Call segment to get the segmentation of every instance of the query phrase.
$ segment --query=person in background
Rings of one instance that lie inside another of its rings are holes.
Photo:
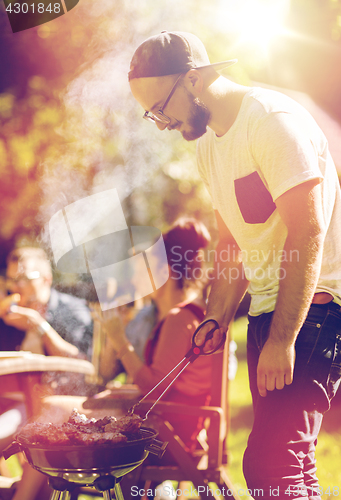
[[[144,110],[143,117],[161,130],[178,130],[187,141],[198,139],[197,152],[199,171],[214,205],[220,237],[216,252],[216,275],[208,301],[206,317],[217,321],[221,328],[208,347],[216,347],[231,321],[248,287],[251,297],[247,346],[250,385],[254,408],[254,421],[244,456],[244,473],[249,490],[259,490],[264,500],[272,499],[271,488],[275,488],[279,498],[321,499],[316,472],[315,447],[323,416],[340,384],[341,364],[341,195],[336,170],[324,135],[308,112],[296,102],[281,93],[266,89],[242,86],[220,75],[218,71],[236,62],[231,60],[211,64],[203,43],[191,33],[165,31],[146,40],[133,53],[128,77],[132,94]],[[199,336],[202,343],[208,330],[204,325]]]
[[[45,355],[65,356],[88,359],[91,354],[92,330],[92,322],[90,312],[84,300],[61,293],[52,288],[52,272],[50,263],[44,249],[32,247],[22,247],[12,251],[7,258],[6,281],[7,290],[16,302],[11,302],[6,298],[6,304],[0,303],[0,351],[27,350]]]
[[[176,294],[172,294],[171,298],[164,302],[162,297],[165,293],[163,287],[155,292],[145,297],[145,304],[141,309],[137,311],[135,316],[128,322],[121,312],[127,306],[119,307],[115,310],[119,314],[120,320],[120,327],[124,326],[127,339],[132,345],[137,356],[145,363],[145,348],[149,338],[152,334],[155,327],[159,322],[169,311],[173,307],[179,302],[179,294],[183,295],[184,293],[181,287]],[[102,351],[100,366],[100,373],[106,381],[114,378],[120,371],[124,371],[124,366],[117,358],[110,335],[106,335],[106,342],[105,347]],[[172,235],[180,231],[180,226],[184,232],[184,225],[197,224],[199,228],[200,223],[193,218],[182,217],[173,223],[169,231],[163,234],[167,256],[171,254],[171,248],[167,241],[174,239]],[[134,287],[144,296],[143,284],[137,282],[133,276]],[[174,261],[178,258],[175,254],[171,256]],[[108,327],[105,327],[106,332]],[[138,269],[136,273],[138,276]]]
[[[145,349],[149,339],[153,334],[154,329],[159,322],[179,301],[179,294],[184,294],[183,285],[178,289],[176,294],[169,294],[167,289],[162,288],[147,297],[147,304],[141,309],[136,314],[132,319],[127,320],[127,313],[122,314],[121,310],[126,311],[127,306],[119,307],[116,309],[121,319],[121,326],[124,326],[126,338],[132,345],[137,356],[145,363]],[[192,258],[192,250],[186,253],[186,248],[184,251],[188,258],[182,257],[183,262],[179,263],[179,258],[176,240],[182,238],[181,234],[193,224],[199,226],[199,222],[194,219],[186,217],[182,217],[175,221],[169,231],[163,235],[167,253],[172,263],[174,271],[174,276],[182,268],[186,266]],[[100,366],[100,374],[105,381],[111,380],[124,370],[123,364],[117,359],[116,354],[110,335],[106,335],[105,343],[104,347],[101,351]],[[237,348],[235,341],[231,339],[229,346],[229,353],[228,374],[229,380],[233,380],[237,371],[238,361],[235,352]],[[203,280],[197,282],[202,290],[202,295],[206,295],[210,287],[210,276],[207,272],[208,276]],[[198,264],[197,271],[202,272]],[[136,288],[139,289],[139,284],[135,283]],[[132,380],[128,374],[127,381]],[[171,243],[174,247],[171,253]],[[166,300],[163,299],[166,294]],[[190,281],[186,286],[190,285]]]
[[[52,271],[50,262],[43,249],[35,247],[23,247],[12,250],[8,256],[5,283],[9,295],[0,302],[0,351],[25,350],[39,354],[87,359],[91,358],[92,338],[92,318],[85,301],[76,297],[59,292],[52,287]],[[27,416],[24,406],[11,399],[10,394],[0,398],[0,423],[2,442],[2,447],[7,445],[18,428],[25,423]],[[83,375],[72,373],[68,374],[46,373],[43,377],[43,382],[49,385],[55,394],[68,394],[77,393],[84,385]],[[40,500],[49,497],[49,491],[37,493],[43,484],[41,474],[33,470],[25,463],[23,477],[13,498],[36,498]],[[7,427],[8,421],[10,415],[11,425]]]
[[[52,288],[52,272],[50,263],[45,252],[41,248],[29,247],[21,247],[13,250],[8,256],[5,283],[9,295],[3,298],[0,303],[0,351],[9,351],[24,350],[39,354],[87,359],[91,355],[92,332],[92,321],[90,313],[84,301],[75,297],[60,293]],[[54,374],[46,374],[45,383],[50,382],[54,391],[73,391],[72,383],[79,384],[79,378],[76,373],[67,377]],[[0,399],[2,418],[6,417],[5,413],[11,409],[14,404],[10,397],[2,398]],[[21,417],[16,425],[23,423],[24,415],[21,410]],[[1,438],[5,439],[5,426],[2,426]],[[13,427],[8,432],[13,433]]]
[[[142,315],[143,319],[148,318],[147,325],[149,330],[151,324],[155,325],[146,342],[143,360],[139,357],[125,332],[120,316],[113,311],[104,324],[108,337],[107,352],[109,359],[113,355],[121,361],[126,372],[143,393],[147,393],[153,387],[182,359],[191,346],[192,335],[199,323],[203,320],[205,312],[205,303],[202,296],[203,282],[194,278],[200,276],[201,262],[198,258],[200,250],[206,247],[211,239],[205,226],[195,219],[183,217],[177,220],[168,232],[163,235],[166,251],[168,264],[161,264],[160,258],[155,253],[148,257],[154,260],[153,269],[158,266],[159,273],[168,272],[163,266],[168,267],[169,278],[163,286],[153,292],[152,296],[153,302]],[[174,401],[190,405],[200,405],[205,403],[210,390],[210,379],[211,359],[207,357],[199,357],[193,364],[187,367],[163,398],[163,400]],[[170,420],[179,435],[186,443],[190,441],[197,428],[198,419],[174,416]],[[139,331],[139,314],[133,321],[136,335]]]
[[[145,361],[144,352],[147,341],[157,323],[158,311],[155,300],[152,298],[146,297],[142,308],[137,309],[135,305],[130,306],[130,318],[128,322],[125,313],[127,306],[121,306],[117,307],[117,313],[120,318],[122,327],[124,327],[127,338],[133,346],[136,353],[142,361]],[[109,336],[107,334],[105,329],[104,345],[101,349],[100,355],[99,372],[105,383],[114,379],[121,373],[125,373],[124,367],[121,362],[117,357]],[[128,375],[125,384],[131,381]],[[103,322],[102,318],[100,321]]]

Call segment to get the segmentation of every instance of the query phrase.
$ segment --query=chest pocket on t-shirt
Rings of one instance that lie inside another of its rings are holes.
[[[265,223],[274,211],[276,208],[270,193],[265,186],[257,171],[253,172],[253,173],[241,178],[234,180],[235,193],[238,205],[244,220],[246,223],[253,224]]]

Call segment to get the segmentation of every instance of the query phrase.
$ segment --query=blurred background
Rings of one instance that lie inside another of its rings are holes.
[[[154,225],[163,231],[178,215],[185,214],[201,217],[215,235],[215,227],[209,199],[196,171],[194,143],[186,143],[178,132],[163,134],[140,117],[142,111],[130,94],[127,77],[130,59],[135,48],[147,37],[164,29],[191,31],[198,35],[207,46],[212,62],[236,57],[240,62],[228,70],[227,76],[247,85],[253,83],[278,87],[299,101],[311,111],[329,139],[335,162],[341,173],[341,92],[341,0],[214,0],[160,0],[156,3],[152,0],[80,0],[79,4],[67,14],[44,25],[13,34],[5,10],[4,3],[0,1],[0,194],[0,268],[4,267],[5,256],[14,244],[38,239],[45,248],[49,249],[48,221],[59,209],[78,199],[112,187],[117,188],[128,224]]]
[[[227,76],[242,84],[271,86],[281,90],[300,102],[311,112],[327,137],[340,176],[341,169],[341,0],[157,0],[83,0],[67,14],[42,26],[13,34],[5,10],[4,3],[0,1],[0,269],[5,268],[5,256],[15,244],[38,242],[51,254],[48,227],[51,216],[71,202],[110,188],[117,189],[128,225],[152,225],[163,231],[179,216],[184,214],[197,217],[207,225],[215,240],[216,229],[210,201],[196,170],[195,143],[186,143],[178,132],[164,134],[141,118],[143,111],[131,96],[127,78],[130,60],[135,48],[147,37],[163,30],[190,31],[199,36],[206,46],[213,62],[237,57],[240,62],[228,69]],[[252,420],[252,413],[247,383],[245,352],[246,321],[242,316],[235,325],[239,364],[236,379],[230,385],[231,429],[229,449],[231,473],[236,484],[245,488],[241,470],[241,459]],[[341,443],[340,413],[336,409],[329,416],[320,439],[319,452],[322,483],[325,488],[341,485],[339,458]],[[64,274],[58,280],[72,279]],[[322,498],[330,498],[330,492]]]

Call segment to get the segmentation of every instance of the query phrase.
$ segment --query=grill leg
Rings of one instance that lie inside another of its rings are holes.
[[[50,500],[59,500],[61,492],[56,490],[53,490]]]
[[[119,482],[115,484],[114,490],[116,498],[116,500],[124,500],[124,498],[121,487]]]
[[[49,480],[49,485],[53,490],[50,500],[70,500],[71,496],[69,489],[71,491],[75,488],[76,484],[70,483],[62,478],[56,477],[50,477]]]
[[[112,500],[112,498],[110,490],[105,490],[101,493],[103,493],[103,496],[104,500]]]
[[[70,500],[70,492],[66,490],[64,491],[53,490],[50,500]]]

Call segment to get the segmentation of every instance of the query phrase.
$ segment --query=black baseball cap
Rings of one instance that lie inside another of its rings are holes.
[[[190,33],[182,32],[170,32],[164,31],[159,34],[151,37],[144,41],[136,50],[131,61],[130,68],[128,75],[129,81],[135,78],[148,77],[157,77],[185,73],[191,69],[196,68],[200,68],[211,67],[218,71],[231,65],[237,62],[237,59],[230,60],[211,64],[208,57],[205,47],[198,37]]]

